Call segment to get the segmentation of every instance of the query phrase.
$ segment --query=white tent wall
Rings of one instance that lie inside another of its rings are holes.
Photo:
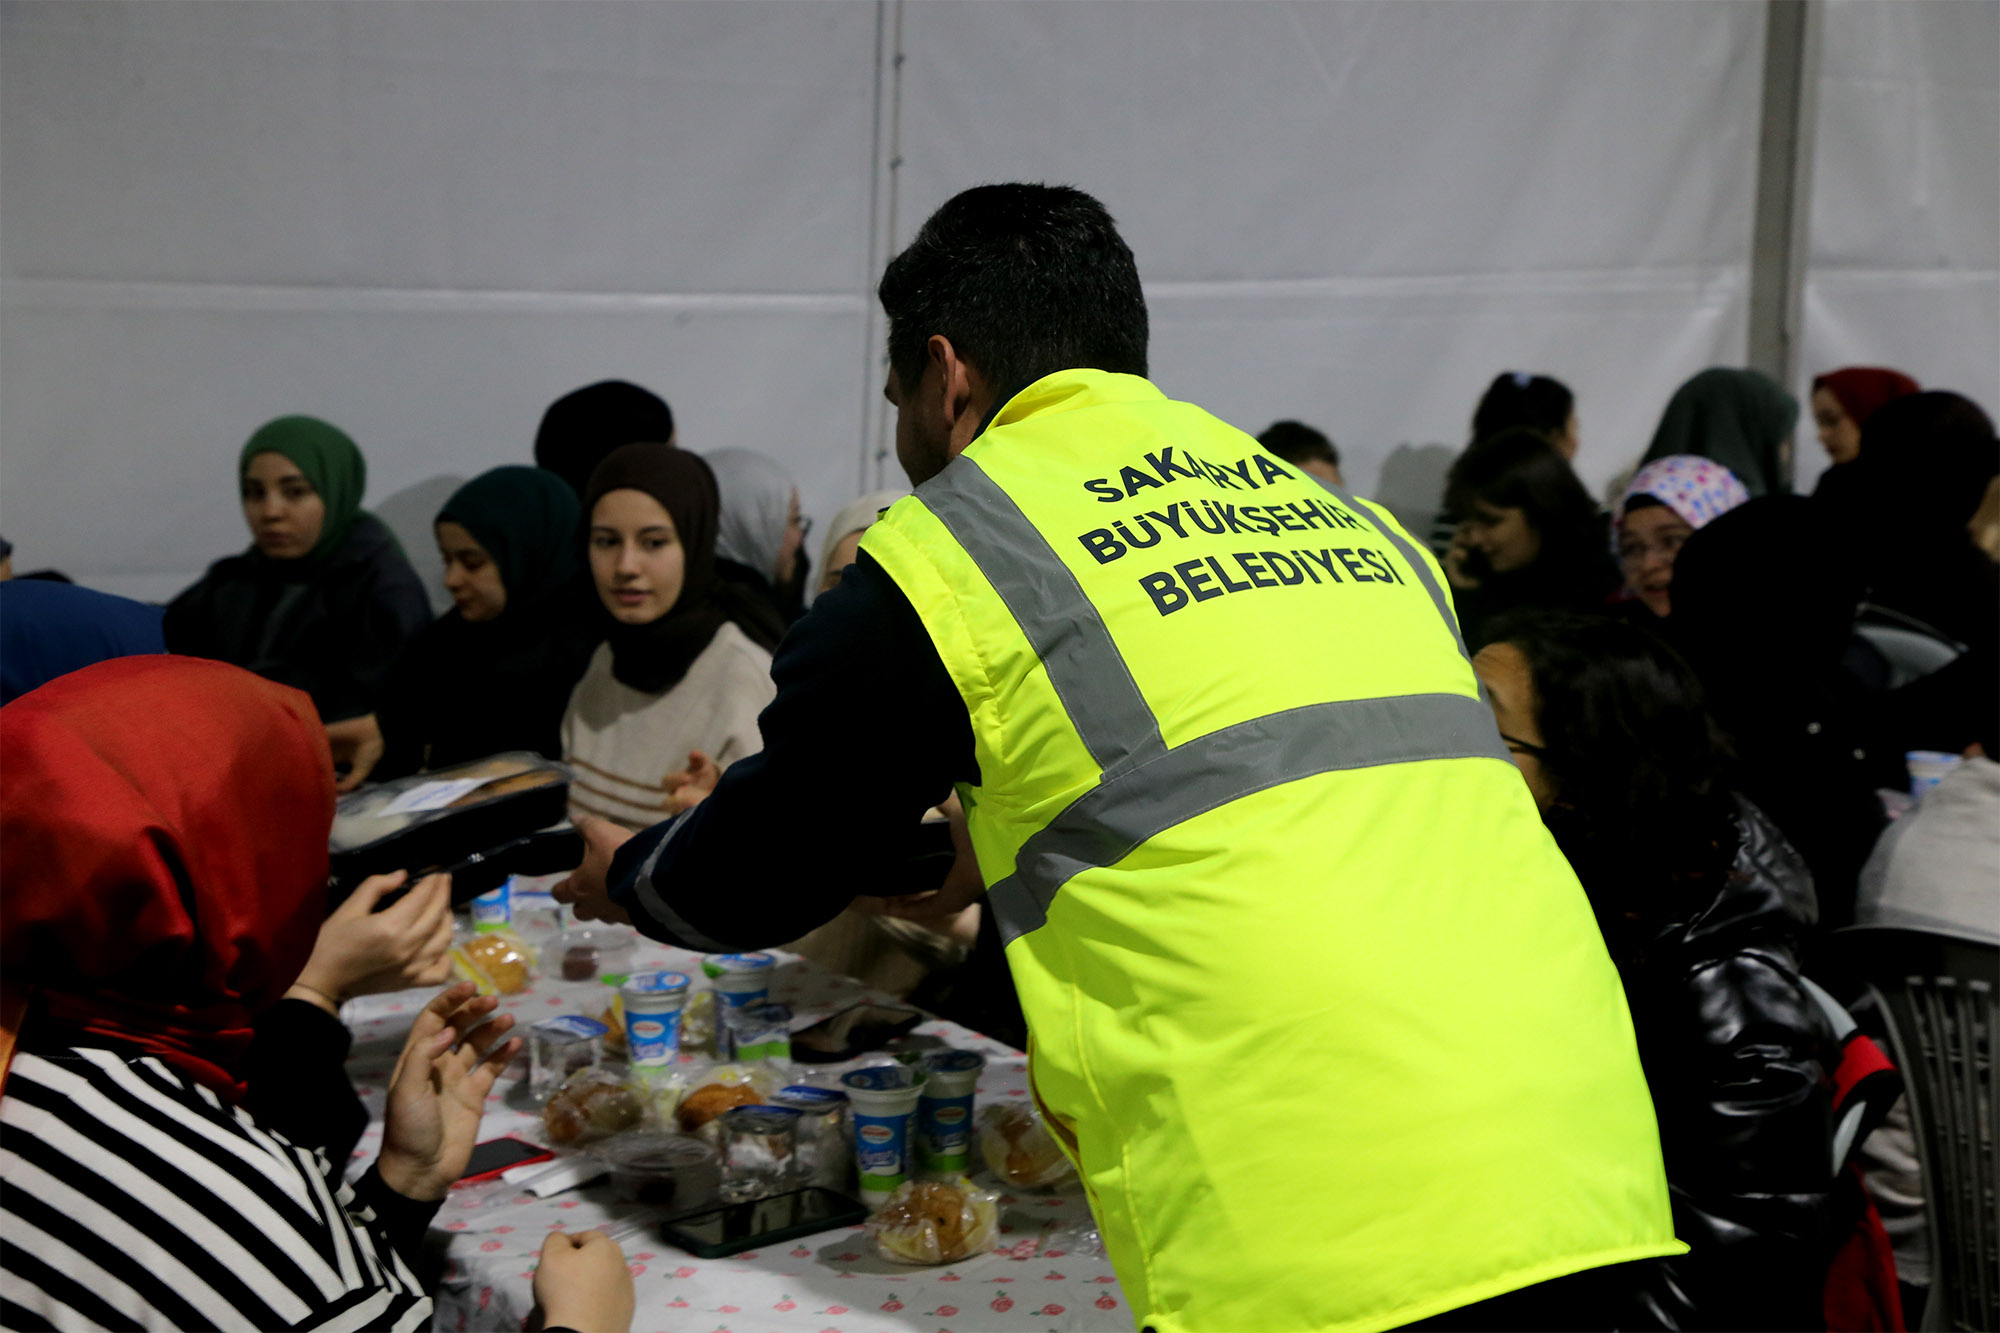
[[[1398,443],[1462,440],[1474,398],[1500,368],[1548,370],[1579,390],[1585,478],[1597,484],[1641,450],[1673,385],[1705,364],[1742,362],[1764,9],[1739,3],[1065,3],[496,3],[130,4],[99,0],[10,0],[0,8],[0,524],[26,566],[52,564],[112,591],[163,597],[244,539],[229,484],[236,444],[269,415],[304,410],[343,424],[370,455],[372,504],[427,481],[526,458],[538,414],[558,393],[599,377],[633,378],[670,399],[688,448],[756,447],[788,463],[821,519],[878,473],[888,479],[873,282],[881,257],[952,191],[986,179],[1066,179],[1104,197],[1136,249],[1153,313],[1155,378],[1248,430],[1293,415],[1332,432],[1364,489]],[[1991,5],[1894,5],[1846,0],[1826,12],[1827,86],[1822,95],[1807,366],[1880,359],[1942,384],[1996,373],[1992,112]],[[892,140],[885,49],[899,19],[904,58]],[[1921,235],[1880,216],[1923,185]],[[1868,111],[1893,84],[1894,132]],[[1952,301],[1950,318],[1924,313],[1932,291]]]
[[[1103,198],[1135,249],[1153,313],[1153,373],[1168,394],[1193,400],[1252,433],[1279,417],[1303,418],[1336,438],[1349,479],[1366,490],[1399,442],[1464,442],[1474,401],[1500,369],[1550,371],[1579,392],[1584,476],[1599,482],[1644,448],[1661,405],[1680,379],[1707,364],[1742,359],[1763,26],[1762,7],[1728,3],[1628,6],[1550,2],[1488,4],[912,5],[906,13],[901,213],[913,219],[978,180],[1018,177],[1076,182]]]
[[[68,3],[7,4],[0,55],[0,442],[0,524],[25,566],[52,564],[107,590],[164,598],[246,538],[233,496],[236,448],[260,422],[285,411],[318,414],[348,429],[368,456],[373,504],[423,480],[528,459],[539,414],[562,392],[600,378],[629,378],[666,396],[689,448],[753,447],[785,459],[823,514],[854,493],[862,415],[876,18],[874,4]],[[421,514],[409,553],[436,565]]]
[[[1992,414],[2000,414],[2000,3],[1883,3],[1879,0],[1834,0],[1825,7],[1801,382],[1794,387],[1804,401],[1812,375],[1849,364],[1886,365],[1906,371],[1924,385],[1964,392]],[[1801,486],[1809,488],[1828,460],[1802,425],[1799,454]]]

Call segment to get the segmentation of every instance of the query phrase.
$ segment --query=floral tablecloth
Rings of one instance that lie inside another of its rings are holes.
[[[433,1224],[451,1236],[435,1326],[444,1330],[519,1330],[532,1307],[531,1280],[541,1243],[551,1230],[610,1229],[625,1249],[637,1287],[636,1333],[763,1333],[774,1330],[820,1333],[961,1333],[977,1330],[1132,1330],[1133,1316],[1104,1256],[1086,1243],[1081,1252],[1066,1247],[1091,1224],[1079,1187],[1043,1194],[1001,1188],[982,1168],[976,1180],[1001,1192],[1001,1250],[956,1266],[932,1269],[897,1266],[879,1258],[860,1227],[845,1228],[718,1260],[694,1258],[663,1239],[649,1209],[616,1199],[607,1180],[541,1200],[496,1182],[453,1192]],[[373,1121],[352,1163],[356,1173],[378,1154],[386,1082],[406,1034],[429,993],[411,992],[354,1000],[344,1014],[356,1037],[348,1067]],[[771,996],[794,1006],[797,1028],[875,995],[853,981],[782,953]],[[975,1104],[1026,1096],[1025,1055],[948,1021],[932,1020],[919,1027],[907,1041],[980,1050],[988,1059]],[[601,1012],[611,993],[596,983],[565,983],[538,978],[529,990],[502,1000],[522,1028],[548,1015]],[[490,1097],[481,1139],[510,1134],[542,1143],[540,1115],[528,1097],[525,1055],[508,1070]],[[670,967],[700,978],[698,954],[643,943],[638,967]]]

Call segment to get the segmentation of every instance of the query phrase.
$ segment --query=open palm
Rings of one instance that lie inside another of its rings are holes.
[[[477,1137],[486,1099],[498,1075],[522,1044],[505,1036],[515,1021],[509,1014],[486,1021],[499,1003],[496,998],[476,996],[474,984],[463,981],[436,996],[419,1016],[399,1058],[389,1087],[383,1145],[378,1167],[385,1183],[406,1197],[437,1200],[464,1171]]]

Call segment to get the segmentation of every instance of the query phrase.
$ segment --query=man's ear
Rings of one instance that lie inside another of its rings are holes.
[[[956,457],[975,437],[990,405],[991,391],[978,369],[962,358],[947,337],[933,334],[927,341],[927,355],[936,374],[939,415],[938,420],[946,428],[949,456]]]

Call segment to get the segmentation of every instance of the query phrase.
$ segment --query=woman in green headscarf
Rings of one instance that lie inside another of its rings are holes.
[[[1641,465],[1671,456],[1692,455],[1707,458],[1725,466],[1742,482],[1752,498],[1792,493],[1793,432],[1800,412],[1796,398],[1767,376],[1755,370],[1711,367],[1684,382],[1669,401]]]
[[[364,777],[383,780],[517,749],[561,756],[560,724],[568,698],[603,630],[595,596],[582,571],[580,505],[575,492],[555,473],[527,466],[502,466],[474,478],[451,495],[436,516],[435,531],[454,607],[420,633],[386,682],[376,710],[376,736],[363,741],[343,787],[357,786]]]
[[[168,606],[163,626],[169,652],[227,661],[310,693],[324,723],[332,723],[368,714],[390,669],[412,636],[430,619],[421,583],[386,527],[359,507],[366,484],[365,461],[349,436],[322,420],[290,415],[266,423],[245,443],[238,461],[239,494],[254,543],[247,552],[224,558]]]

